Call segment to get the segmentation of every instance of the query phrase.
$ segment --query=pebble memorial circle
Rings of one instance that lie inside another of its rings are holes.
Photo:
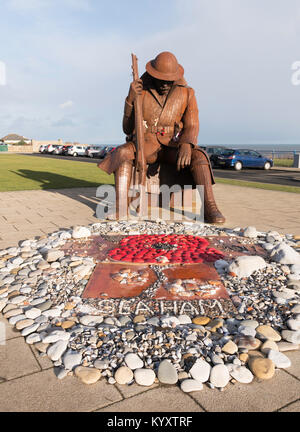
[[[90,226],[58,231],[43,238],[25,240],[18,246],[0,251],[0,310],[3,315],[39,353],[41,357],[47,356],[53,361],[55,374],[60,379],[72,375],[89,386],[101,379],[111,384],[150,386],[155,383],[177,385],[185,392],[201,391],[204,387],[226,390],[228,386],[237,382],[247,385],[253,381],[274,379],[275,369],[291,367],[288,351],[298,350],[300,342],[300,269],[299,237],[239,228],[229,229],[201,223],[108,221],[94,224]],[[90,282],[96,274],[96,268],[106,269],[107,280],[103,279],[104,291],[90,297],[84,295]],[[109,284],[118,284],[125,293],[134,286],[140,286],[139,294],[132,296],[124,295],[117,298],[110,294]],[[200,293],[215,285],[215,294],[209,297],[196,297],[195,286]],[[159,260],[161,256],[168,258],[164,263]],[[189,301],[189,292],[195,296]]]

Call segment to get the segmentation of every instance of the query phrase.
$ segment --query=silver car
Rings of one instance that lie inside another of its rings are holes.
[[[68,148],[68,152],[67,154],[75,157],[78,156],[85,156],[85,148],[86,147],[77,145],[73,145]]]
[[[97,156],[102,149],[104,147],[102,146],[97,145],[99,146],[94,145],[96,146],[88,146],[86,149],[86,153],[85,153],[87,157],[92,157],[90,158],[97,157]]]
[[[39,148],[39,152],[41,153],[45,153],[47,148],[47,145],[41,145]]]
[[[62,152],[63,145],[57,145],[54,150],[53,153],[54,154],[58,155],[63,153]]]

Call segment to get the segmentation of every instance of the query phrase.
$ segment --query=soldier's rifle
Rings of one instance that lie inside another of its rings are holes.
[[[143,124],[142,101],[142,95],[137,95],[134,102],[135,126],[135,136],[136,156],[133,177],[134,188],[139,190],[140,205],[138,211],[139,215],[145,208],[145,196],[146,174],[146,164],[144,152],[144,128]],[[135,81],[139,79],[137,59],[136,55],[132,54],[132,68],[133,80]]]

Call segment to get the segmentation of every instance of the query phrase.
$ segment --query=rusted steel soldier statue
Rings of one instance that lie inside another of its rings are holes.
[[[212,187],[214,180],[209,159],[205,151],[196,146],[199,130],[198,109],[194,91],[186,82],[183,76],[184,70],[182,66],[178,64],[176,57],[170,52],[161,52],[154,60],[147,62],[146,71],[141,78],[133,81],[130,86],[129,93],[125,101],[123,124],[123,131],[129,138],[127,143],[118,147],[115,151],[108,156],[97,166],[109,174],[114,173],[115,180],[117,207],[121,198],[127,200],[136,154],[136,148],[134,140],[135,117],[134,108],[134,103],[137,97],[142,96],[142,109],[144,129],[144,155],[146,164],[152,164],[158,161],[177,166],[177,170],[189,168],[195,184],[204,186],[204,218],[207,223],[224,223],[225,219],[217,207],[214,198]]]

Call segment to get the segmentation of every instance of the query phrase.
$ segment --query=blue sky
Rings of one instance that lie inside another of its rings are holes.
[[[162,51],[172,51],[185,69],[185,78],[195,90],[199,107],[200,127],[199,144],[221,144],[300,143],[300,86],[291,85],[292,64],[300,59],[300,0],[169,0],[155,1],[117,0],[109,1],[99,0],[0,0],[1,16],[0,62],[5,63],[6,85],[0,85],[0,136],[15,132],[30,138],[46,140],[61,138],[66,141],[78,141],[86,143],[123,143],[124,137],[121,126],[124,100],[131,80],[131,51],[138,55],[140,74],[144,71],[145,63]]]

